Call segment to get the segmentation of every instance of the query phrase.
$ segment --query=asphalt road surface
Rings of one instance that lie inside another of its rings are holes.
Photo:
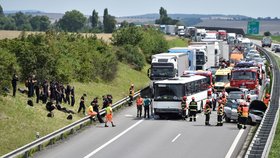
[[[135,106],[125,108],[113,114],[116,127],[110,127],[105,128],[103,124],[92,125],[84,130],[67,139],[62,142],[52,146],[34,155],[35,157],[46,158],[62,158],[66,157],[85,158],[89,157],[102,158],[112,157],[119,158],[164,158],[169,157],[178,158],[182,157],[187,158],[215,158],[236,157],[242,146],[246,138],[249,128],[240,130],[237,129],[236,123],[225,123],[222,127],[216,126],[216,111],[212,111],[210,122],[211,126],[205,126],[204,121],[205,117],[202,113],[197,116],[197,122],[184,121],[178,118],[166,119],[150,119],[136,118],[136,107]]]

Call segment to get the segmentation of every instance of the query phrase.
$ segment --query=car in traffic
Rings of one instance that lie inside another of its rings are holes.
[[[276,49],[276,48],[280,47],[280,44],[274,44],[271,49],[271,51],[275,51]]]
[[[224,117],[226,122],[228,122],[228,123],[232,121],[237,122],[238,118],[238,114],[237,109],[240,102],[245,102],[245,100],[241,99],[233,100],[229,99],[226,104],[224,108],[224,113],[225,111]],[[259,103],[255,103],[255,101],[260,102],[262,101],[254,100],[249,106],[249,114],[247,122],[247,124],[252,125],[254,125],[260,123],[264,115],[266,108],[264,111],[263,109],[251,108],[251,104],[253,103],[255,105]]]
[[[270,36],[267,36],[263,37],[263,38],[261,42],[262,42],[262,47],[271,47],[271,45],[272,41]]]
[[[278,47],[275,48],[275,53],[280,52],[280,46]]]

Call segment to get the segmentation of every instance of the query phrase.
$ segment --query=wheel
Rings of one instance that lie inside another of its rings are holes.
[[[252,119],[251,117],[248,117],[247,122],[248,125],[252,125],[253,124]]]
[[[225,115],[225,120],[227,123],[231,122],[231,119],[229,118]]]

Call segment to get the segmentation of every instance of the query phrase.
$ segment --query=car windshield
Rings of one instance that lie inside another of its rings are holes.
[[[215,80],[215,82],[229,82],[228,77],[227,75],[216,75]]]
[[[244,71],[234,71],[236,72],[232,72],[232,79],[235,80],[255,80],[256,78],[256,72]]]
[[[235,92],[230,92],[228,96],[228,99],[235,99],[233,100],[237,99],[241,99],[241,94],[244,94],[242,92],[234,91]]]
[[[180,101],[184,95],[184,89],[185,89],[183,84],[158,84],[156,85],[155,86],[155,100],[168,101],[177,100],[175,101]]]

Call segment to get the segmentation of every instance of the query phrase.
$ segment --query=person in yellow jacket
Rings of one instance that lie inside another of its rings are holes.
[[[248,104],[245,102],[241,102],[239,105],[237,111],[238,109],[238,121],[237,125],[238,129],[242,129],[240,128],[246,129],[247,119],[248,119],[249,111]]]
[[[95,120],[92,118],[97,115],[97,111],[96,113],[93,109],[93,107],[91,104],[88,108],[88,115],[89,115],[91,120]]]
[[[105,123],[105,127],[108,127],[107,122],[111,122],[112,126],[112,127],[116,127],[115,126],[113,122],[113,111],[111,105],[112,105],[110,102],[109,104],[106,108],[105,110],[106,112],[105,119],[106,117]]]
[[[131,84],[130,88],[129,89],[129,98],[128,105],[131,106],[133,102],[134,92],[135,91],[134,88],[134,84]]]

